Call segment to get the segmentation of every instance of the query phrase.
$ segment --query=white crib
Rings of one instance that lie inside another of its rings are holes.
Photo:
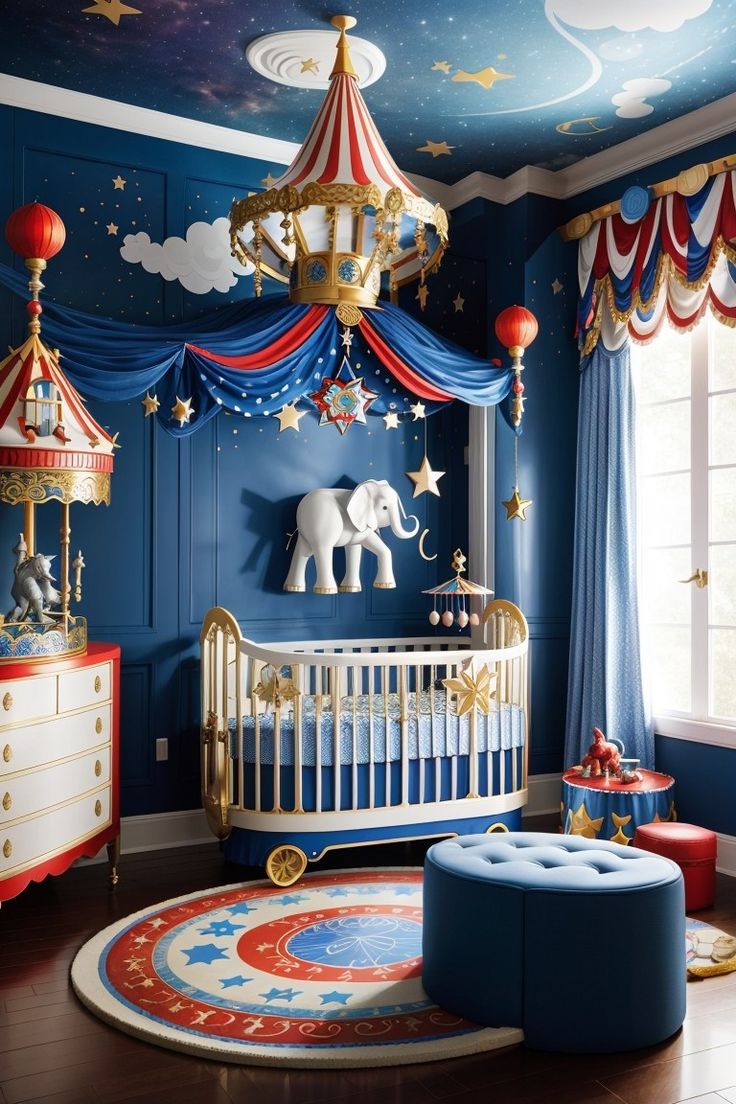
[[[510,602],[489,601],[482,616],[484,643],[475,648],[468,637],[257,644],[242,637],[237,620],[220,606],[208,612],[201,631],[202,797],[211,829],[225,844],[229,859],[248,865],[263,865],[274,883],[287,887],[331,847],[519,828],[526,801],[529,721],[528,628],[522,612]]]

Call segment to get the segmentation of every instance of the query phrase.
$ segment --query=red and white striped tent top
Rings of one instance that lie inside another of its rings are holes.
[[[402,192],[417,196],[422,194],[399,170],[388,151],[372,119],[360,92],[355,75],[347,71],[338,60],[331,76],[329,90],[302,146],[289,168],[274,184],[275,189],[291,184],[301,190],[308,183],[333,184],[378,185],[383,199],[390,188],[399,188]]]
[[[12,351],[0,364],[0,467],[11,467],[112,472],[114,441],[85,408],[84,403],[59,366],[58,356],[48,350],[37,335],[31,334],[18,350]]]

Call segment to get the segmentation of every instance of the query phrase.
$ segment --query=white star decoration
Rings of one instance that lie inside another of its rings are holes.
[[[414,498],[423,493],[429,492],[439,497],[440,493],[438,486],[439,479],[443,477],[446,472],[440,471],[434,471],[431,467],[427,456],[425,455],[418,471],[414,472],[406,472],[406,474],[415,484],[413,495]]]

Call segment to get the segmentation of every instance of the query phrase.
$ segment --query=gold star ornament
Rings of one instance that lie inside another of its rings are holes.
[[[116,236],[118,232],[119,226],[112,222],[106,226],[107,234],[110,235]]]
[[[452,302],[456,313],[459,312],[463,312],[465,300],[459,292],[454,301]]]
[[[417,152],[426,152],[431,154],[433,158],[443,155],[450,155],[452,149],[457,148],[454,146],[449,146],[446,141],[438,142],[427,140],[423,147],[417,147]]]
[[[295,403],[291,403],[284,406],[275,416],[279,422],[280,426],[279,434],[288,428],[292,429],[296,432],[300,432],[299,427],[299,420],[308,412],[305,410],[298,410]]]
[[[191,397],[183,401],[177,394],[175,403],[170,410],[173,418],[178,421],[180,426],[188,423],[195,412],[191,405],[192,401]]]
[[[92,6],[82,9],[83,13],[92,14],[97,14],[105,17],[111,21],[115,26],[119,25],[122,16],[129,15],[138,15],[142,14],[140,10],[130,6],[118,0],[97,0]]]
[[[156,413],[160,407],[160,403],[155,393],[152,396],[147,390],[145,397],[141,402],[144,407],[145,413],[145,417]]]
[[[301,60],[301,67],[300,71],[302,74],[308,72],[318,74],[319,70],[319,62],[312,58],[311,58]]]
[[[438,482],[446,473],[443,471],[434,471],[431,467],[427,456],[425,455],[418,471],[405,473],[408,477],[415,485],[413,495],[414,498],[423,493],[429,492],[440,498],[440,491],[438,487]]]
[[[450,63],[444,60],[439,61],[435,61],[431,67],[431,71],[439,71],[444,73],[449,74],[451,67]]]
[[[458,677],[442,680],[445,687],[457,696],[457,716],[460,717],[476,708],[482,713],[488,715],[491,709],[491,699],[495,693],[495,686],[497,678],[496,672],[491,672],[485,664],[475,675],[469,668],[462,671]]]
[[[111,178],[114,186],[114,190],[124,190],[126,183],[128,182],[119,175],[115,178]]]
[[[494,67],[490,66],[482,70],[472,73],[460,69],[451,79],[455,82],[467,82],[476,83],[487,90],[492,88],[496,81],[508,79],[514,79],[514,75],[497,71]]]
[[[533,500],[528,500],[521,498],[518,487],[514,487],[511,498],[502,502],[502,505],[506,508],[507,514],[506,520],[511,520],[515,518],[522,520],[527,520],[526,515],[526,510],[533,504]]]

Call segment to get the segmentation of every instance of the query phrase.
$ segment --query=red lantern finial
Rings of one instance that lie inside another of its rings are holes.
[[[46,262],[58,253],[64,244],[66,234],[63,222],[58,214],[50,208],[36,201],[14,211],[8,219],[5,229],[6,238],[12,249],[22,257],[31,274],[29,285],[32,297],[27,307],[30,316],[29,331],[37,334],[40,330],[39,316],[42,311],[38,298],[42,285],[40,275],[46,267]]]
[[[512,366],[515,372],[513,387],[514,396],[511,407],[512,421],[515,427],[520,426],[524,405],[524,385],[521,381],[522,366],[521,361],[524,351],[536,338],[538,331],[538,324],[534,315],[526,308],[515,305],[504,309],[498,316],[495,323],[495,330],[497,338],[507,349],[512,359]]]

